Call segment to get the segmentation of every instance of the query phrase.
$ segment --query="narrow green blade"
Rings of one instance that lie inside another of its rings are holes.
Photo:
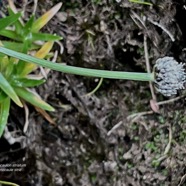
[[[14,101],[17,105],[21,107],[23,106],[21,102],[16,93],[12,87],[2,74],[1,72],[0,75],[0,88]]]
[[[32,33],[32,41],[38,41],[36,40],[43,41],[55,41],[63,39],[62,38],[62,37],[55,35],[44,33]]]
[[[20,36],[17,35],[15,31],[9,30],[0,30],[0,35],[1,35],[8,38],[13,39],[11,40],[21,41],[22,37],[21,39]]]
[[[23,28],[23,26],[19,19],[17,19],[14,23],[16,33],[18,34],[22,34]],[[11,8],[8,8],[9,15],[15,15],[15,14],[12,10]]]
[[[11,82],[12,87],[13,86],[22,87],[33,87],[38,86],[44,83],[46,81],[43,79],[39,79],[41,80],[36,79],[22,78],[13,78]]]
[[[9,114],[10,106],[10,99],[8,96],[0,105],[0,137],[1,137],[4,131],[5,127],[6,126]]]
[[[30,31],[34,22],[34,18],[35,20],[34,15],[31,16],[31,17],[25,25],[24,30],[24,31],[28,30],[26,31]]]
[[[7,67],[9,64],[9,57],[7,56],[2,56],[4,57],[0,57],[0,72],[4,73],[5,72]]]
[[[18,19],[21,15],[21,13],[16,13],[18,14],[11,15],[4,18],[1,18],[0,21],[0,30],[2,30],[8,26],[9,25],[13,23],[18,20]]]
[[[1,41],[4,47],[17,51],[21,52],[23,47],[23,43],[18,42],[6,41]]]
[[[39,18],[35,21],[32,27],[32,30],[31,31],[36,33],[37,32],[44,26],[45,26],[52,17],[58,12],[62,5],[62,3],[59,3],[53,7]]]
[[[4,47],[8,48],[12,50],[19,51],[17,52],[22,52],[23,48],[23,43],[18,42],[6,41],[1,41]],[[30,48],[28,49],[32,50],[37,49],[41,46],[35,45],[37,44],[32,44]]]
[[[8,97],[1,89],[0,91],[0,104]]]
[[[16,87],[14,88],[18,96],[22,98],[31,104],[42,109],[49,111],[54,111],[54,108],[47,103],[45,102],[33,93],[27,89],[23,88]]]
[[[12,74],[14,70],[15,62],[12,60],[15,60],[15,58],[9,58],[8,61],[7,66],[5,66],[6,62],[3,66],[4,66],[4,70],[2,71],[1,72],[6,79],[10,79],[9,78]]]

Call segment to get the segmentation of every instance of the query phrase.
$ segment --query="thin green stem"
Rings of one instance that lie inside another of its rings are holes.
[[[135,3],[139,3],[140,4],[152,6],[154,4],[151,3],[138,0],[129,0],[129,2]]]
[[[85,95],[88,96],[89,96],[93,94],[99,89],[102,84],[103,80],[103,78],[100,78],[99,82],[95,88],[90,92],[87,94]]]
[[[21,53],[2,47],[0,47],[0,53],[6,54],[7,55],[24,61],[27,62],[35,63],[36,64],[45,67],[58,71],[71,74],[86,76],[95,77],[105,78],[116,79],[136,80],[141,81],[154,81],[154,77],[153,73],[144,73],[128,72],[114,71],[100,70],[85,68],[69,66],[64,64],[60,64],[49,62],[51,61],[36,58],[26,54]]]
[[[11,182],[5,181],[1,181],[0,179],[0,184],[8,185],[15,186],[19,186],[19,185]]]

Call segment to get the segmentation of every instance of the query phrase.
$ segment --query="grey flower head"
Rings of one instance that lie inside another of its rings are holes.
[[[176,95],[178,90],[186,88],[184,87],[184,83],[186,82],[186,74],[184,69],[184,65],[183,63],[179,63],[176,61],[175,61],[173,57],[162,57],[164,58],[159,58],[156,62],[155,66],[156,70],[155,77],[155,84],[157,88],[157,90],[165,96],[170,97],[168,96]]]

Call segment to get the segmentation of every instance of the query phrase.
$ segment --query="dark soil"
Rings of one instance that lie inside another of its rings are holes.
[[[24,186],[93,186],[182,186],[186,185],[186,133],[185,100],[184,96],[180,99],[160,106],[159,113],[152,113],[150,105],[151,95],[148,82],[140,82],[104,79],[100,88],[93,95],[86,95],[97,86],[99,79],[65,74],[51,71],[46,84],[37,89],[38,93],[47,101],[56,108],[56,112],[49,113],[57,125],[51,124],[29,105],[29,125],[27,133],[23,133],[24,122],[24,111],[12,104],[8,128],[12,138],[20,138],[19,142],[10,145],[4,137],[0,141],[0,165],[14,165],[20,164],[23,168],[19,171],[0,171],[1,180],[11,181]],[[45,28],[49,32],[63,36],[62,42],[64,49],[63,53],[58,55],[58,62],[63,62],[70,65],[100,69],[128,71],[143,72],[147,71],[145,63],[144,36],[146,36],[151,69],[157,59],[164,56],[172,56],[178,61],[186,62],[186,29],[185,25],[186,9],[186,1],[160,0],[146,0],[150,5],[131,3],[127,0],[118,1],[114,0],[81,0],[57,1],[42,0],[38,1],[37,17],[59,2],[63,2],[63,7],[57,15]],[[32,13],[33,1],[29,0],[26,6],[26,13],[27,17]],[[156,93],[158,102],[171,99]],[[131,114],[138,114],[137,117],[131,119]],[[149,111],[141,117],[138,113]],[[20,1],[16,0],[17,6],[21,8]],[[59,51],[59,45],[56,44],[55,49]],[[184,95],[184,90],[176,96]]]

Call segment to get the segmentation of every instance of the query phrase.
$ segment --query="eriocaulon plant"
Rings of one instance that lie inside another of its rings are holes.
[[[35,64],[58,71],[66,73],[85,76],[105,78],[116,79],[121,79],[143,81],[151,81],[155,83],[157,90],[165,96],[171,96],[177,94],[177,91],[184,88],[184,84],[186,81],[186,74],[184,70],[184,64],[180,63],[180,64],[171,57],[159,58],[156,62],[154,70],[152,73],[142,73],[130,72],[112,71],[100,70],[84,68],[70,66],[62,64],[53,63],[47,60],[41,59],[25,54],[18,52],[2,47],[0,47],[0,53],[10,56],[16,59],[18,59],[27,63],[29,62]],[[33,96],[32,94],[28,95],[27,89],[19,88],[18,84],[10,84],[4,75],[0,71],[0,88],[1,92],[0,99],[0,127],[5,125],[7,121],[9,111],[10,103],[10,98],[19,106],[23,106],[19,99],[20,96],[27,101],[30,100],[29,96]],[[53,108],[49,105],[41,100],[36,100],[32,98],[35,102],[34,104],[42,108],[42,104],[44,109],[49,111],[53,111]],[[16,82],[13,77],[11,81]]]
[[[61,37],[54,35],[40,32],[41,28],[54,16],[61,7],[63,3],[59,3],[44,14],[39,18],[35,20],[35,16],[33,14],[31,17],[25,24],[22,18],[22,14],[17,12],[12,0],[9,0],[9,4],[11,9],[9,7],[9,16],[0,19],[0,35],[2,36],[3,40],[0,41],[0,46],[3,46],[12,50],[24,53],[35,53],[34,56],[41,59],[47,57],[52,56],[49,53],[52,48],[54,41],[62,39]],[[10,105],[10,100],[13,100],[18,106],[22,107],[24,100],[39,108],[45,110],[50,111],[54,111],[54,108],[45,102],[37,95],[29,89],[39,85],[45,82],[40,75],[40,77],[35,74],[29,74],[37,68],[37,64],[31,63],[25,63],[24,61],[13,58],[3,54],[0,54],[0,138],[8,121]],[[38,44],[38,41],[43,44]]]
[[[0,136],[1,136],[7,123],[8,115],[9,115],[10,103],[10,99],[14,101],[17,105],[21,107],[23,106],[22,104],[23,100],[24,100],[41,109],[50,111],[54,111],[54,108],[45,102],[38,96],[33,93],[29,88],[31,88],[39,85],[45,82],[46,81],[40,78],[39,78],[35,75],[30,76],[29,74],[32,70],[33,72],[33,67],[32,63],[25,63],[29,65],[22,67],[24,66],[19,66],[19,61],[15,58],[9,57],[5,55],[0,54]],[[36,52],[35,56],[40,57],[42,52],[42,55],[46,55],[47,52],[48,54],[48,49],[50,49],[52,45],[52,43],[50,42],[46,42],[41,48],[38,52]],[[19,99],[21,98],[22,100]]]

